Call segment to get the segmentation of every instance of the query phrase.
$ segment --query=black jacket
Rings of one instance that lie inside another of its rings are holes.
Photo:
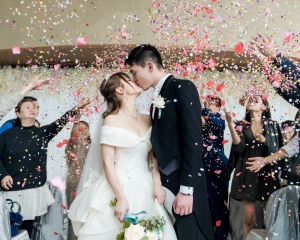
[[[207,239],[214,239],[214,234],[212,224],[210,208],[208,201],[206,179],[202,159],[202,131],[201,108],[198,91],[192,81],[176,79],[171,75],[166,80],[159,94],[165,99],[165,106],[161,111],[161,115],[160,120],[158,117],[159,111],[156,107],[154,118],[152,121],[152,128],[151,141],[153,150],[159,165],[160,169],[163,169],[176,158],[180,164],[178,169],[167,176],[161,172],[162,185],[171,190],[175,196],[178,194],[180,186],[194,187],[193,202],[193,212],[195,215],[199,226]],[[151,107],[150,116],[152,116],[153,107]],[[180,218],[179,214],[176,218]],[[188,225],[188,222],[183,223]]]

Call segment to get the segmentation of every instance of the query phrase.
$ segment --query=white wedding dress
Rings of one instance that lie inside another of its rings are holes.
[[[150,138],[151,132],[151,128],[149,128],[145,136],[141,138],[132,132],[122,128],[106,126],[103,126],[100,131],[100,144],[106,144],[116,146],[115,155],[115,168],[119,181],[121,187],[130,207],[129,213],[138,213],[145,210],[147,213],[146,219],[158,215],[163,216],[167,222],[164,228],[164,239],[169,240],[177,240],[176,235],[167,212],[164,207],[152,199],[152,176],[148,167],[148,154],[151,148]],[[70,207],[68,216],[71,219],[74,231],[80,240],[115,240],[118,233],[123,232],[122,225],[114,215],[114,209],[109,204],[115,197],[114,193],[109,184],[104,173],[88,188],[83,190],[75,199]],[[171,211],[174,196],[171,192],[167,190],[167,197],[165,203],[166,208]]]

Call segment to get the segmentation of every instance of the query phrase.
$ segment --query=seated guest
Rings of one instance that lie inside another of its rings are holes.
[[[49,189],[46,185],[47,175],[47,152],[49,141],[57,135],[63,128],[72,116],[76,115],[79,109],[84,108],[89,102],[83,99],[78,103],[76,107],[66,113],[60,118],[48,125],[37,128],[34,124],[39,112],[39,106],[36,98],[30,97],[26,97],[19,102],[15,109],[17,117],[15,123],[15,127],[7,130],[0,135],[0,173],[1,189],[4,197],[20,203],[22,207],[23,223],[19,229],[26,229],[31,236],[33,221],[36,216],[41,216],[47,212],[47,207],[55,202]]]
[[[31,81],[27,86],[23,87],[21,91],[19,92],[13,93],[8,96],[8,97],[0,99],[0,120],[12,109],[16,106],[18,102],[22,100],[25,95],[32,90],[38,90],[42,89],[42,86],[50,82],[48,81],[50,80],[39,80],[39,77],[37,77],[32,80]]]
[[[7,120],[0,128],[0,134],[1,134],[8,129],[13,128],[11,127],[15,127],[14,126],[16,119],[9,119],[11,120]],[[38,120],[35,120],[34,124],[38,129],[40,126],[40,124]]]
[[[228,179],[226,170],[228,160],[224,153],[224,138],[223,138],[225,127],[225,120],[221,118],[220,110],[221,106],[221,99],[218,97],[209,95],[206,99],[202,112],[202,116],[205,122],[204,121],[202,136],[203,134],[203,157],[205,173],[207,181],[209,199],[211,205],[215,227],[215,240],[228,239],[228,231],[229,223],[227,206],[226,204],[228,200]]]

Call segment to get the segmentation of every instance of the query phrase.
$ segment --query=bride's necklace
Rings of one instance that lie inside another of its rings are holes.
[[[135,117],[134,115],[127,112],[120,108],[120,111],[129,116],[133,118],[137,121],[138,121],[138,111]]]

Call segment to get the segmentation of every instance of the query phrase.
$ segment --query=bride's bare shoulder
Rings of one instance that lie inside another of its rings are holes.
[[[108,115],[107,118],[106,116],[103,122],[103,126],[116,126],[119,121],[119,116],[114,114],[110,114],[112,115]]]

